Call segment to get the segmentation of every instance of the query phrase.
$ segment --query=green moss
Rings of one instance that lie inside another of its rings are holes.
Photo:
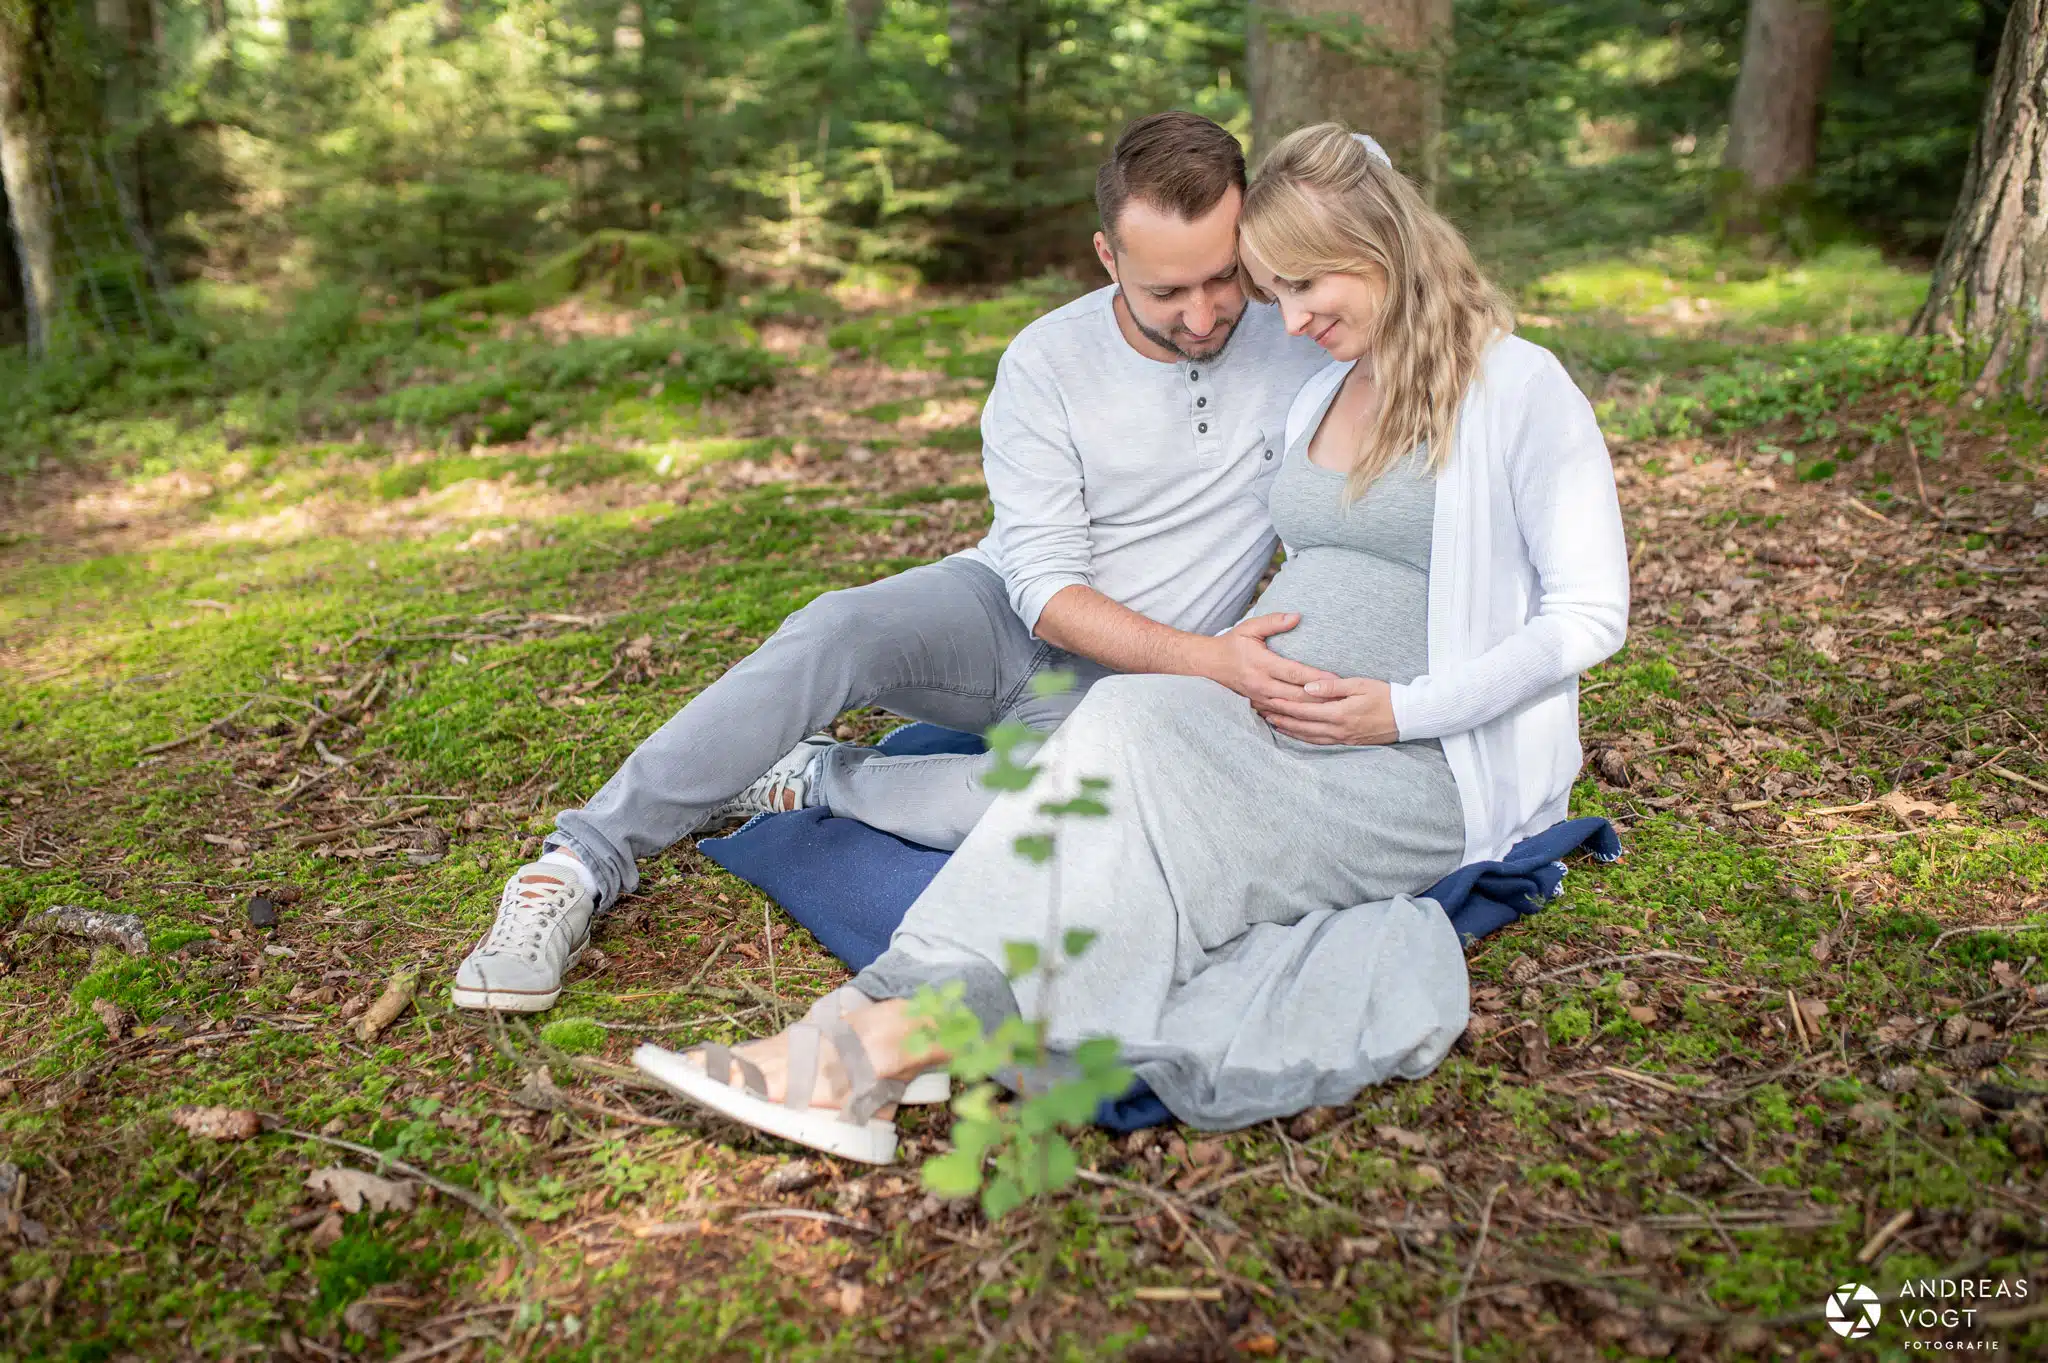
[[[548,1022],[541,1029],[540,1036],[545,1043],[557,1050],[572,1054],[590,1054],[603,1050],[607,1035],[599,1023],[587,1018],[563,1018]]]

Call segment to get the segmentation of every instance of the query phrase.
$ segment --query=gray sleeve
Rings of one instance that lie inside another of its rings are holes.
[[[994,536],[1001,549],[1001,566],[1012,607],[1034,633],[1038,618],[1051,596],[1070,585],[1092,586],[1092,548],[1079,453],[1071,439],[1065,403],[1054,382],[1029,359],[1012,351],[1001,363],[981,420],[984,449],[984,472],[994,510]]]

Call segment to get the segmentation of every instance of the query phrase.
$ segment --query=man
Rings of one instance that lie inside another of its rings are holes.
[[[1203,117],[1173,111],[1128,127],[1096,179],[1101,228],[1093,242],[1112,283],[1031,323],[1007,348],[981,419],[994,526],[977,547],[875,584],[821,595],[645,741],[585,808],[561,813],[544,855],[506,884],[494,928],[458,969],[453,998],[458,1006],[532,1012],[550,1007],[588,938],[592,915],[637,885],[636,863],[714,821],[816,805],[933,847],[956,847],[988,804],[983,757],[887,756],[809,735],[847,708],[871,705],[956,729],[979,730],[1006,719],[1050,731],[1095,680],[1113,671],[1206,675],[1254,701],[1305,698],[1304,684],[1332,675],[1283,659],[1262,642],[1297,622],[1284,615],[1237,623],[1275,546],[1265,502],[1293,396],[1327,358],[1309,339],[1289,337],[1274,307],[1248,304],[1237,277],[1236,223],[1246,182],[1242,152],[1232,135]],[[1058,697],[1036,696],[1031,678],[1054,669],[1075,673],[1079,685]]]

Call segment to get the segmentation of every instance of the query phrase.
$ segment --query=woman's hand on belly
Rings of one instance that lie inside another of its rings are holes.
[[[1305,742],[1329,745],[1365,745],[1393,743],[1399,736],[1391,705],[1391,690],[1388,682],[1367,677],[1308,682],[1306,700],[1273,699],[1253,702],[1254,708],[1276,731]]]

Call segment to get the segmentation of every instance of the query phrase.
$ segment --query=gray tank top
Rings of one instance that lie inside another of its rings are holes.
[[[1311,463],[1306,449],[1335,395],[1335,390],[1288,449],[1271,489],[1269,506],[1274,527],[1289,550],[1289,558],[1250,613],[1299,612],[1301,624],[1266,641],[1283,656],[1348,677],[1367,677],[1406,684],[1427,670],[1427,599],[1436,487],[1420,448],[1393,464],[1348,508],[1342,502],[1347,475]]]

